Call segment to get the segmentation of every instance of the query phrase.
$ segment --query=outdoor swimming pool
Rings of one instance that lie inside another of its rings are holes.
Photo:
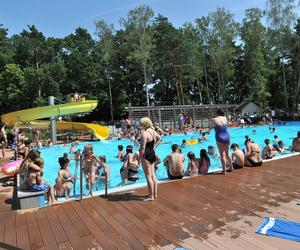
[[[244,146],[245,135],[249,135],[254,141],[260,145],[261,151],[264,146],[264,139],[268,138],[273,140],[274,135],[278,135],[280,140],[283,140],[286,147],[290,147],[293,138],[300,129],[300,123],[291,123],[284,126],[276,126],[276,131],[270,134],[268,126],[237,128],[230,129],[231,139],[231,143],[237,143],[242,150]],[[122,144],[125,150],[127,145],[134,145],[129,139],[123,139],[121,140],[100,141],[92,142],[85,142],[76,147],[82,150],[86,144],[93,143],[94,151],[97,156],[101,155],[105,155],[107,159],[107,162],[111,169],[111,175],[108,189],[110,189],[122,186],[119,169],[120,170],[122,163],[116,158],[118,145]],[[42,156],[45,160],[44,179],[54,185],[57,174],[59,169],[58,158],[62,156],[65,152],[69,152],[71,146],[64,147],[61,145],[54,145],[56,146],[41,149]],[[171,145],[175,143],[181,145],[183,139],[188,140],[192,138],[196,139],[200,137],[199,133],[193,132],[186,135],[182,134],[176,134],[165,136],[163,138],[163,144],[159,145],[156,151],[162,161],[171,151]],[[209,140],[198,144],[182,148],[182,152],[185,157],[185,170],[187,167],[188,162],[187,153],[192,150],[198,158],[201,149],[207,149],[208,145],[212,145],[216,147],[214,130],[207,136]],[[139,175],[139,179],[134,183],[127,184],[128,188],[139,185],[145,184],[146,182],[142,168],[140,166]],[[156,172],[158,179],[162,180],[167,178],[167,174],[162,162]],[[211,166],[209,172],[212,172],[221,170],[221,165],[220,160],[212,159],[211,157]],[[104,191],[104,185],[99,181],[95,187],[95,191]],[[73,176],[75,172],[75,161],[71,161],[70,166],[70,171]],[[75,191],[76,195],[80,194],[79,180],[77,180]],[[83,180],[83,188],[84,194],[88,194],[85,188],[85,180]],[[255,135],[252,130],[257,130]],[[138,150],[138,146],[133,149]],[[79,167],[77,175],[79,177]],[[73,189],[71,192],[73,196]]]

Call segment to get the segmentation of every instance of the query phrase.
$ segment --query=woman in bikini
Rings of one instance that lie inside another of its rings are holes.
[[[86,189],[89,190],[89,195],[93,196],[93,189],[95,180],[95,176],[97,168],[97,166],[101,164],[100,160],[94,155],[93,150],[93,146],[90,144],[89,144],[85,146],[83,154],[82,163],[84,172],[86,179]]]
[[[226,166],[229,165],[229,171],[232,171],[233,167],[232,166],[232,161],[231,156],[229,151],[230,143],[230,135],[228,131],[228,125],[227,127],[228,122],[226,117],[225,117],[223,112],[220,108],[217,111],[217,116],[214,118],[212,118],[212,122],[211,127],[215,128],[215,136],[217,144],[220,154],[223,170],[222,173],[225,174],[226,172]]]
[[[260,148],[258,144],[255,143],[249,138],[245,143],[246,148],[245,161],[244,165],[250,167],[254,167],[261,166],[263,162],[262,159],[260,152]]]
[[[156,155],[154,150],[160,142],[161,138],[159,134],[155,131],[151,120],[147,117],[143,117],[140,121],[141,126],[143,130],[141,137],[141,142],[139,151],[139,155],[146,178],[149,193],[149,197],[144,201],[151,201],[157,198],[157,179],[155,173],[155,169]]]
[[[128,180],[131,181],[136,181],[138,178],[139,163],[138,159],[138,155],[137,153],[133,154],[133,147],[132,145],[128,145],[126,148],[126,153],[124,157],[123,158],[124,162],[122,167],[120,170],[121,177],[124,184],[127,184]]]

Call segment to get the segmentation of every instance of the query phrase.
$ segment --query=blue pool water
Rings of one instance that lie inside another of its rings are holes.
[[[287,126],[276,126],[276,130],[273,134],[269,132],[269,127],[267,126],[240,128],[234,128],[230,129],[231,139],[231,143],[236,143],[240,145],[241,150],[244,146],[245,135],[249,135],[254,141],[260,145],[261,151],[264,146],[264,139],[268,138],[273,140],[274,135],[278,135],[280,140],[283,140],[286,147],[290,147],[293,138],[300,129],[300,124],[290,124]],[[116,140],[92,142],[96,156],[105,155],[107,159],[107,162],[111,169],[111,174],[110,178],[109,189],[121,186],[120,170],[122,163],[115,157],[117,154],[117,146],[121,144],[126,148],[127,145],[134,145],[129,139],[123,139],[119,141]],[[65,152],[69,152],[71,146],[64,147],[61,145],[54,145],[56,146],[41,149],[42,156],[45,160],[44,179],[54,185],[59,169],[58,158],[62,156]],[[171,151],[171,145],[176,143],[180,146],[183,139],[187,140],[200,137],[199,133],[194,132],[186,135],[182,134],[174,134],[170,136],[164,136],[162,140],[164,144],[160,144],[156,150],[162,161]],[[216,147],[214,130],[207,136],[209,140],[205,142],[190,146],[186,146],[181,150],[185,157],[185,168],[187,168],[188,160],[186,155],[189,151],[193,151],[198,158],[200,150],[204,148],[207,149],[208,145],[212,145]],[[167,174],[162,162],[156,171],[157,177],[160,180],[167,178]],[[211,163],[210,172],[221,170],[221,165],[220,160],[211,159]],[[145,177],[142,169],[140,166],[139,179],[136,183],[146,183]],[[75,162],[71,160],[70,167],[71,174],[74,175],[75,167]],[[100,191],[104,189],[104,185],[99,181],[96,188]],[[76,147],[82,150],[86,144],[91,143],[89,142],[85,142]],[[77,182],[75,190],[77,196],[79,193],[79,179]],[[252,130],[256,130],[256,134],[253,134]],[[85,182],[83,179],[83,187],[85,186]],[[87,194],[85,188],[83,188],[85,194]],[[127,185],[132,187],[133,183]],[[138,146],[134,148],[138,151]],[[79,168],[77,174],[79,177]],[[73,189],[70,193],[73,194]]]

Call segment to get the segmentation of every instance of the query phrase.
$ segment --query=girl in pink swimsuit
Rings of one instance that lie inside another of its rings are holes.
[[[92,197],[93,195],[93,189],[94,185],[97,166],[101,164],[100,160],[94,155],[93,150],[93,146],[90,144],[89,144],[85,146],[83,153],[82,160],[83,168],[86,179],[86,189],[89,190],[89,193]]]
[[[207,151],[205,149],[201,149],[200,154],[199,164],[198,171],[199,174],[206,175],[208,172],[210,165],[210,160],[207,154]]]

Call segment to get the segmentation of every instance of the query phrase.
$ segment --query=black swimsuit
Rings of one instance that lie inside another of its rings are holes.
[[[247,159],[252,166],[255,167],[261,166],[263,163],[263,161],[259,161],[257,162],[253,161],[253,159],[252,158],[248,156]]]
[[[156,159],[154,148],[155,141],[154,138],[151,142],[147,142],[145,148],[144,158],[151,163],[155,163]]]

